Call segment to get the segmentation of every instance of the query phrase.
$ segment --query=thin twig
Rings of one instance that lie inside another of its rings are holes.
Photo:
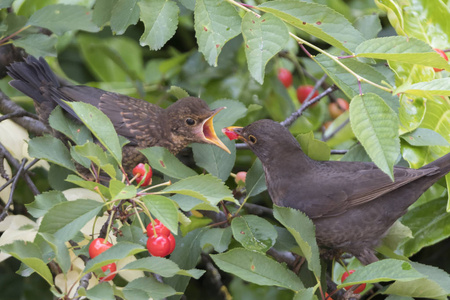
[[[332,85],[326,90],[317,96],[310,100],[306,100],[299,109],[295,112],[290,115],[285,121],[281,122],[281,125],[288,127],[297,119],[300,117],[305,109],[318,101],[329,94],[338,89],[336,85]],[[317,87],[321,84],[320,79],[316,84]]]
[[[13,195],[19,178],[21,173],[24,171],[24,168],[27,161],[28,160],[24,158],[15,176],[14,177],[11,188],[11,190],[8,201],[5,206],[4,209],[4,210],[0,216],[0,222],[1,222],[7,217],[9,208],[11,205],[13,201]]]
[[[341,130],[349,123],[349,119],[347,119],[341,124],[332,132],[328,135],[324,135],[321,140],[325,142],[331,139],[334,136]]]
[[[15,177],[14,177],[10,179],[4,184],[4,185],[0,187],[0,193],[3,190],[13,182]],[[28,171],[31,167],[39,161],[39,159],[35,159],[31,162],[30,162],[24,170],[24,171]]]
[[[38,120],[38,117],[34,114],[30,113],[26,111],[16,111],[18,112],[9,113],[2,116],[0,116],[0,122],[1,122],[8,119],[23,117],[30,117],[30,118]]]
[[[91,279],[92,275],[92,273],[90,272],[86,274],[81,278],[80,283],[76,291],[75,295],[73,299],[76,300],[82,298],[80,297],[78,292],[80,289],[81,288],[87,289],[87,288],[89,285],[89,280]]]

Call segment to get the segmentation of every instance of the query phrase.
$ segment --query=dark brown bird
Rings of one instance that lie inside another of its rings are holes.
[[[271,120],[259,120],[245,127],[228,127],[227,129],[236,133],[250,148],[262,162],[265,173],[267,186],[271,199],[276,205],[298,209],[310,217],[315,225],[318,245],[351,253],[357,257],[362,263],[367,264],[378,260],[373,250],[395,221],[406,213],[408,207],[414,202],[432,185],[450,171],[450,153],[419,169],[413,169],[402,167],[394,167],[394,182],[372,163],[358,162],[320,161],[313,160],[304,154],[298,142],[284,126]]]
[[[30,56],[24,61],[12,64],[9,68],[8,74],[13,78],[10,85],[33,99],[39,119],[48,126],[48,118],[53,109],[59,105],[74,118],[78,119],[75,113],[64,101],[78,101],[88,103],[100,109],[112,122],[118,134],[131,141],[123,148],[123,166],[128,173],[137,163],[145,161],[145,157],[138,150],[153,146],[159,146],[167,148],[174,155],[191,143],[200,143],[213,144],[230,153],[228,149],[216,136],[213,125],[213,118],[223,107],[212,111],[202,99],[191,97],[181,99],[165,109],[143,100],[87,86],[66,84],[54,74],[47,63],[42,57],[38,59]]]

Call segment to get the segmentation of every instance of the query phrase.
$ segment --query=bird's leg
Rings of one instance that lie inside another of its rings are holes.
[[[298,275],[299,272],[301,267],[304,263],[305,261],[305,257],[297,256],[297,258],[294,264],[293,272]]]

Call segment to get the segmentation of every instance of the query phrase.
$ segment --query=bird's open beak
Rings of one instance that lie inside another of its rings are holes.
[[[243,127],[235,126],[228,126],[230,127],[223,128],[222,131],[230,140],[238,139],[245,140],[241,134]]]
[[[226,108],[227,107],[221,107],[214,110],[212,115],[204,121],[202,125],[203,131],[203,133],[205,140],[211,144],[213,144],[230,154],[231,154],[230,150],[226,147],[224,143],[218,138],[215,132],[213,124],[213,120],[214,116],[222,110]]]

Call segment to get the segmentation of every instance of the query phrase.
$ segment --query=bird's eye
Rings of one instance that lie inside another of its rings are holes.
[[[258,141],[257,140],[253,135],[250,135],[249,138],[248,138],[251,143],[254,144]]]
[[[187,118],[185,121],[187,125],[192,126],[196,124],[196,121],[195,120],[191,118]]]

